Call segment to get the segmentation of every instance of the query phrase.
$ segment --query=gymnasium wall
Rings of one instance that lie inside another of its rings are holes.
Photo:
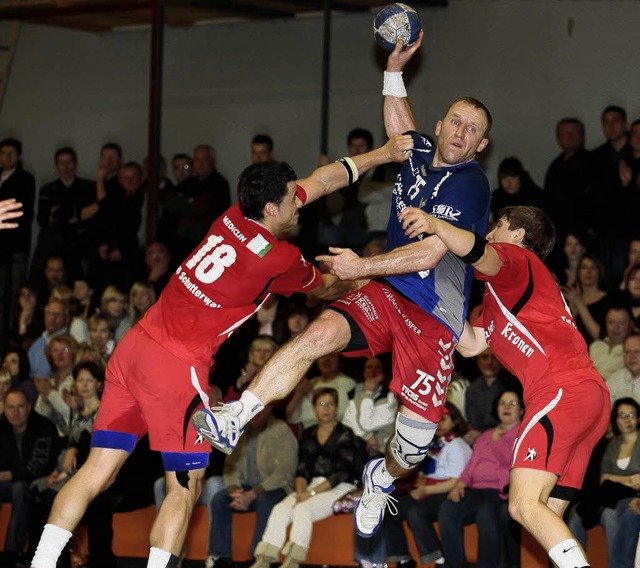
[[[613,103],[627,107],[630,120],[640,116],[637,27],[640,20],[640,2],[581,0],[450,0],[449,8],[421,9],[427,37],[416,72],[410,74],[408,87],[421,131],[431,132],[451,99],[469,93],[485,101],[494,114],[495,124],[483,164],[494,186],[497,164],[506,155],[519,156],[539,184],[547,165],[557,152],[554,136],[554,124],[561,116],[579,116],[587,126],[588,148],[603,142],[598,119],[603,106]],[[229,23],[165,31],[164,94],[161,152],[167,157],[206,141],[217,149],[219,170],[234,184],[238,174],[247,163],[251,135],[264,131],[275,137],[277,158],[289,161],[302,176],[314,167],[319,153],[322,20],[319,16],[254,23]],[[27,25],[22,30],[0,121],[0,136],[13,135],[23,140],[25,166],[36,175],[39,185],[52,177],[52,154],[59,145],[72,144],[79,152],[81,174],[94,177],[100,144],[113,139],[123,145],[126,159],[141,160],[146,151],[149,30],[97,34]],[[335,14],[332,32],[330,124],[330,156],[337,157],[345,153],[345,135],[353,126],[371,128],[377,141],[382,141],[381,91],[384,56],[371,37],[371,14]]]

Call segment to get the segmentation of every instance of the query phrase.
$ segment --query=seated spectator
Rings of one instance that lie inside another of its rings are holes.
[[[281,550],[285,555],[284,568],[297,568],[306,558],[312,536],[313,522],[332,516],[334,502],[353,490],[357,453],[355,436],[351,430],[339,422],[337,417],[338,393],[334,388],[321,388],[313,394],[313,407],[317,417],[317,424],[304,430],[299,443],[297,472],[294,484],[294,491],[274,507],[266,526],[262,539],[255,549],[255,562],[251,568],[269,568],[270,563],[278,561]],[[287,543],[287,528],[291,524]]]
[[[506,389],[497,401],[498,425],[493,429],[485,431],[476,441],[471,458],[447,498],[440,507],[438,517],[442,546],[447,568],[461,568],[465,562],[463,529],[465,525],[475,522],[478,530],[478,551],[477,568],[494,568],[500,565],[512,567],[520,565],[520,527],[509,517],[506,491],[509,483],[509,470],[512,458],[512,451],[524,411],[521,393]]]
[[[233,385],[230,385],[223,399],[225,403],[230,401],[239,400],[242,393],[262,368],[277,349],[278,345],[272,337],[261,335],[252,341],[249,348],[248,359],[240,374]]]
[[[563,253],[558,261],[552,264],[550,268],[557,282],[561,285],[573,287],[578,283],[578,275],[580,263],[586,251],[586,247],[582,238],[575,234],[568,234],[565,238],[563,248]]]
[[[303,428],[308,428],[317,422],[317,413],[312,401],[315,391],[324,388],[334,388],[338,393],[338,399],[337,416],[338,420],[342,420],[349,400],[349,394],[354,389],[356,382],[340,371],[340,355],[335,353],[319,358],[316,362],[320,375],[310,380],[303,379],[296,388],[287,406],[287,421],[293,424],[301,423]]]
[[[610,392],[612,405],[618,399],[628,397],[640,402],[640,334],[635,333],[628,335],[623,344],[624,362],[624,368],[617,371],[612,374],[607,384]]]
[[[19,287],[17,293],[16,304],[13,311],[14,316],[12,321],[11,338],[13,342],[18,343],[28,350],[32,344],[42,333],[44,329],[43,314],[43,310],[38,308],[38,292],[36,287],[27,282]]]
[[[268,405],[247,424],[248,431],[241,439],[234,453],[226,458],[224,469],[224,480],[225,488],[218,492],[209,503],[209,517],[211,521],[209,539],[209,554],[204,568],[222,567],[231,568],[231,529],[233,513],[241,513],[255,511],[257,515],[253,538],[249,552],[253,557],[257,544],[261,539],[273,507],[283,499],[293,490],[293,483],[297,465],[297,440],[285,422],[271,416],[272,405]]]
[[[502,368],[502,366],[489,348],[476,356],[476,362],[480,375],[467,387],[465,398],[465,415],[470,427],[469,431],[465,435],[465,441],[472,446],[478,437],[485,431],[496,426],[498,422],[494,411],[496,402],[501,394],[505,390],[505,386],[498,376]]]
[[[603,263],[591,254],[586,253],[582,258],[579,267],[578,280],[575,286],[562,286],[562,290],[578,328],[588,345],[595,340],[600,338],[605,330],[605,315],[612,302],[606,290],[605,273]]]
[[[92,362],[102,367],[102,368],[106,368],[107,362],[102,355],[94,345],[87,343],[80,343],[76,356],[76,365],[80,363],[88,362]]]
[[[10,372],[4,368],[0,368],[0,414],[2,414],[4,409],[4,400],[6,395],[12,387],[12,380]]]
[[[624,368],[624,361],[623,346],[624,340],[631,332],[633,327],[630,310],[625,307],[614,307],[610,308],[607,312],[605,320],[606,334],[606,338],[595,340],[589,347],[589,354],[596,368],[607,382],[610,379],[613,373],[618,370]]]
[[[444,558],[440,541],[434,527],[438,517],[439,508],[455,485],[471,456],[472,452],[470,446],[462,439],[468,428],[459,410],[448,401],[445,406],[445,411],[440,420],[433,440],[429,446],[426,459],[420,464],[420,472],[413,475],[403,483],[410,491],[398,497],[398,515],[386,517],[383,525],[387,538],[387,548],[390,561],[397,561],[400,567],[412,568],[415,564],[409,554],[406,538],[401,522],[406,519],[413,533],[423,566],[433,563],[437,565],[444,564]],[[413,488],[407,487],[413,483]]]
[[[26,527],[28,515],[28,507],[27,494],[29,485],[33,480],[51,473],[54,469],[59,449],[59,439],[55,426],[46,418],[34,412],[25,394],[21,391],[13,389],[6,394],[4,412],[0,420],[0,502],[10,502],[13,506],[5,540],[2,567],[14,568],[26,543]]]
[[[64,259],[60,256],[50,256],[45,259],[43,268],[40,274],[36,274],[33,279],[38,291],[37,295],[38,301],[38,308],[42,309],[50,297],[52,291],[55,287],[67,284],[67,274]]]
[[[389,389],[383,364],[380,358],[374,357],[365,360],[363,375],[363,382],[357,384],[351,395],[348,405],[342,420],[343,424],[348,427],[360,438],[366,443],[366,449],[368,457],[380,457],[384,454],[388,438],[393,434],[398,406],[394,395]]]
[[[75,279],[73,283],[73,296],[79,303],[78,315],[79,315],[86,320],[96,311],[96,307],[93,302],[94,291],[89,282],[83,279]]]
[[[69,309],[70,322],[69,327],[69,334],[79,343],[86,342],[89,338],[86,318],[81,315],[81,307],[79,301],[74,297],[72,289],[65,285],[61,285],[54,288],[51,292],[50,298],[58,299],[64,302],[68,305]]]
[[[128,315],[119,324],[115,331],[115,343],[117,344],[127,331],[133,327],[139,321],[140,321],[146,312],[155,302],[157,297],[154,288],[151,284],[144,282],[136,282],[130,287],[128,307]]]
[[[519,159],[514,157],[508,157],[501,161],[498,168],[498,173],[499,187],[494,190],[492,194],[492,215],[494,222],[500,218],[499,212],[504,208],[510,206],[531,205],[529,206],[542,207],[543,195],[541,188],[534,183],[529,174],[524,168]]]
[[[640,263],[630,269],[627,275],[626,282],[626,291],[624,292],[624,296],[630,305],[634,330],[636,333],[640,333]]]
[[[127,299],[125,294],[116,286],[107,286],[104,290],[101,296],[100,307],[99,311],[111,319],[111,324],[114,330],[115,331],[120,323],[126,316]]]
[[[640,238],[634,238],[630,240],[628,251],[628,258],[627,265],[624,271],[623,276],[619,288],[624,291],[628,289],[627,282],[630,270],[640,264]]]
[[[29,349],[28,354],[30,369],[30,377],[38,376],[43,377],[49,375],[51,372],[50,364],[46,356],[45,349],[51,338],[56,335],[68,333],[68,326],[70,318],[68,305],[60,300],[53,299],[48,302],[44,309],[44,315],[45,329],[40,337],[36,339]]]
[[[113,325],[113,319],[102,313],[96,313],[88,319],[89,337],[89,344],[95,348],[103,360],[108,361],[115,347],[114,335],[115,331]]]
[[[19,345],[10,343],[5,351],[2,363],[2,367],[8,370],[12,379],[12,388],[21,390],[27,394],[30,404],[34,405],[38,395],[33,382],[29,377],[29,360],[26,351]]]
[[[39,541],[45,523],[57,492],[85,461],[90,448],[91,433],[100,403],[100,394],[105,380],[103,367],[90,362],[86,362],[75,366],[73,370],[74,390],[73,416],[66,445],[59,457],[56,469],[46,478],[41,479],[31,492],[34,505],[30,515],[29,536],[30,558],[34,554],[36,545]],[[90,553],[94,557],[91,566],[105,567],[114,565],[115,558],[111,550],[111,515],[107,517],[108,527],[105,523],[96,525],[89,513],[86,517],[88,528]]]
[[[145,264],[147,277],[147,281],[153,285],[155,292],[156,298],[159,297],[162,291],[168,282],[173,272],[171,265],[171,255],[166,245],[160,242],[152,242],[147,245],[145,252]]]
[[[611,425],[614,438],[607,444],[600,470],[600,486],[595,493],[585,494],[582,501],[572,512],[569,522],[569,527],[585,550],[587,542],[587,534],[586,530],[599,523],[603,525],[607,541],[608,558],[612,560],[615,556],[614,545],[620,525],[620,521],[631,500],[640,490],[640,444],[638,440],[640,405],[636,400],[627,397],[619,399],[613,404],[611,416]],[[608,565],[619,567],[610,561]]]
[[[613,544],[613,557],[609,564],[618,568],[635,568],[639,565],[640,557],[637,552],[640,529],[640,497],[635,497],[629,502],[628,506],[620,516],[618,532]]]
[[[50,362],[52,371],[50,375],[42,377],[36,375],[34,382],[39,395],[33,410],[52,421],[56,426],[61,437],[66,438],[69,434],[72,416],[72,410],[70,404],[70,400],[73,389],[73,370],[78,344],[70,335],[63,334],[53,337],[46,348],[47,357]]]

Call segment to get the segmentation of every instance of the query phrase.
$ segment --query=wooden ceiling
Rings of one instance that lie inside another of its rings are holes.
[[[165,25],[177,27],[186,27],[216,23],[293,17],[322,12],[325,0],[7,0],[0,2],[0,21],[13,20],[95,32],[107,32],[121,29],[150,26],[153,16],[153,8],[156,3],[162,3]],[[343,12],[359,12],[372,10],[388,3],[383,0],[331,0],[332,10]],[[409,0],[409,4],[416,8],[423,7],[446,7],[449,0]]]

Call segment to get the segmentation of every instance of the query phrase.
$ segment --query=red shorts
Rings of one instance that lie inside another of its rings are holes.
[[[605,386],[594,380],[587,381],[538,396],[533,400],[526,402],[525,413],[514,448],[512,468],[524,468],[548,471],[558,476],[558,481],[552,496],[564,499],[571,496],[572,490],[581,488],[584,476],[593,448],[605,433],[610,419],[610,396]]]
[[[203,443],[191,423],[190,417],[196,409],[204,407],[201,394],[194,384],[198,384],[202,393],[208,393],[208,369],[207,365],[192,366],[171,354],[158,343],[140,326],[135,326],[125,336],[118,345],[107,366],[105,388],[93,430],[127,433],[140,437],[148,432],[151,449],[162,452],[179,453],[210,453],[209,443]]]
[[[453,334],[448,328],[385,283],[371,282],[362,288],[332,303],[330,307],[345,316],[351,326],[352,340],[343,353],[348,356],[371,356],[390,351],[392,355],[393,378],[389,388],[401,398],[405,406],[431,422],[437,423],[443,411],[447,387],[453,370],[452,354],[455,346]],[[361,331],[365,338],[358,338]]]

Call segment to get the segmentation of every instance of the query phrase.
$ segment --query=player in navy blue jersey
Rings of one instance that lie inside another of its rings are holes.
[[[383,87],[385,124],[388,136],[411,131],[414,145],[396,180],[388,226],[388,252],[377,256],[362,259],[348,249],[330,249],[336,256],[319,256],[340,279],[355,280],[379,277],[333,303],[301,334],[278,351],[254,380],[238,402],[219,408],[201,411],[193,416],[198,431],[215,446],[228,453],[232,452],[245,424],[268,402],[287,396],[317,357],[333,352],[370,357],[383,352],[393,352],[393,377],[390,387],[400,398],[402,403],[386,457],[370,461],[364,471],[364,492],[354,517],[357,533],[370,537],[380,525],[395,479],[405,475],[423,460],[444,407],[446,391],[453,368],[452,353],[464,326],[472,272],[461,259],[450,253],[437,237],[407,238],[397,216],[407,207],[413,206],[469,230],[484,234],[487,228],[490,206],[490,186],[474,157],[487,146],[492,117],[483,103],[471,97],[456,99],[436,126],[437,143],[434,147],[425,137],[415,133],[416,126],[400,72],[421,44],[421,39],[412,47],[401,52],[401,43],[389,57]]]

